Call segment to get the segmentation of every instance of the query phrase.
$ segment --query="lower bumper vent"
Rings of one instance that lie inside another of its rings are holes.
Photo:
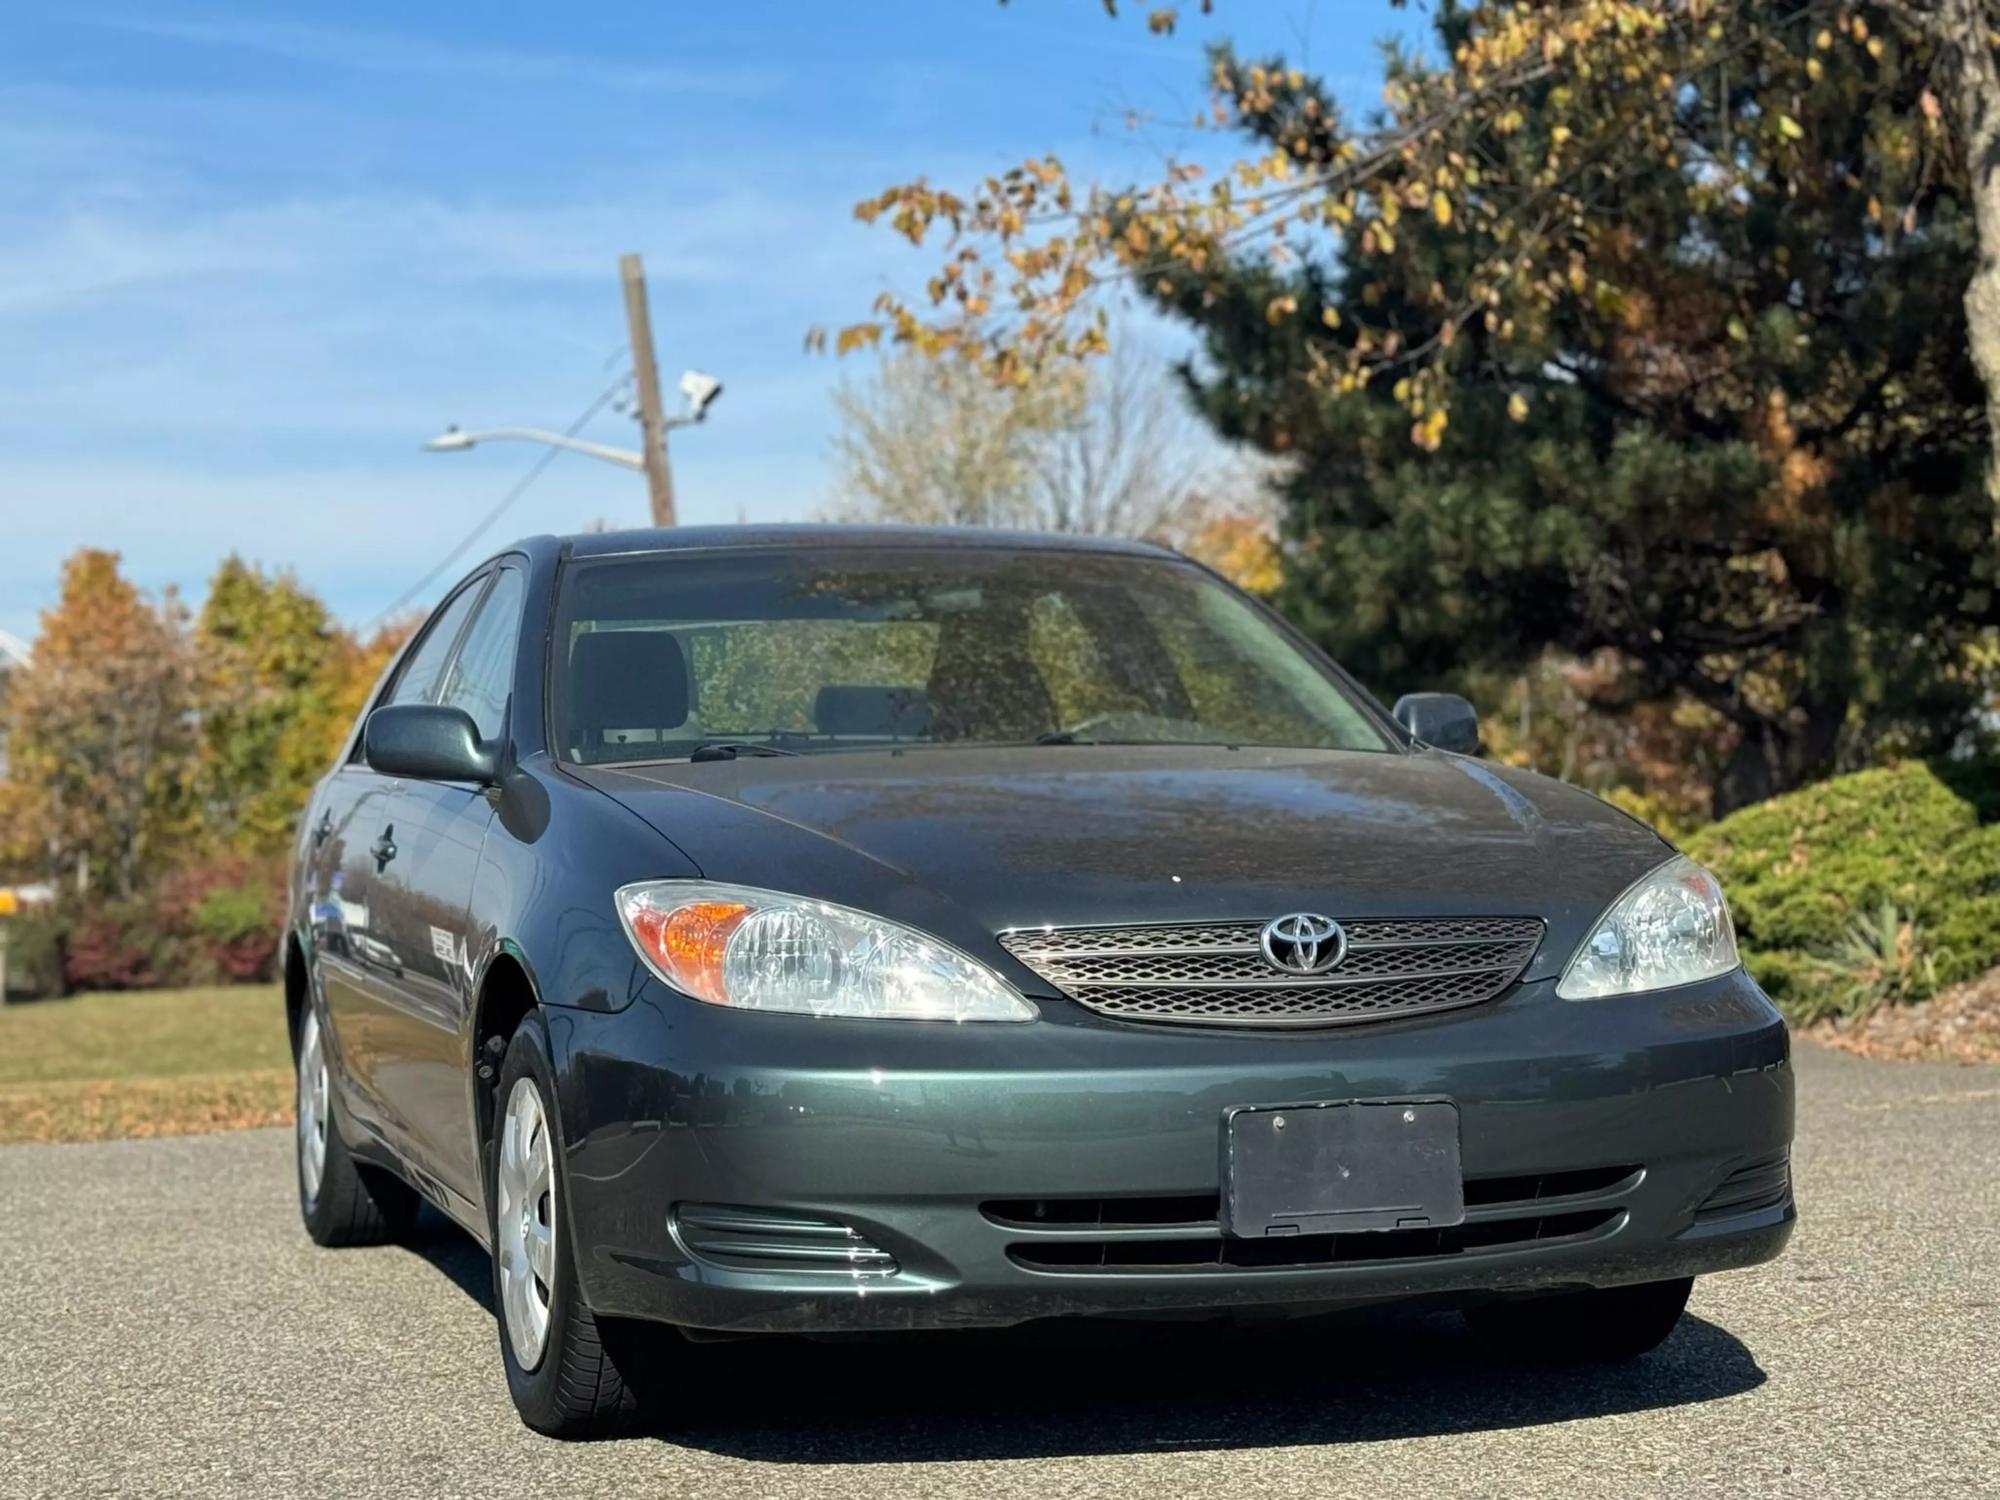
[[[1749,1162],[1731,1172],[1697,1209],[1694,1222],[1705,1223],[1752,1213],[1782,1204],[1790,1195],[1789,1150],[1785,1149]]]
[[[1012,1244],[1009,1258],[1028,1269],[1066,1272],[1158,1272],[1292,1268],[1337,1263],[1423,1260],[1528,1244],[1580,1240],[1608,1229],[1624,1218],[1622,1208],[1528,1218],[1470,1222],[1449,1228],[1250,1239],[1220,1238],[1053,1240]]]
[[[1219,1225],[1219,1195],[991,1200],[980,1205],[984,1217],[1003,1228],[1036,1235],[1008,1245],[1009,1258],[1026,1269],[1066,1273],[1280,1269],[1350,1262],[1393,1262],[1442,1258],[1530,1244],[1583,1240],[1615,1229],[1625,1216],[1625,1201],[1645,1177],[1641,1165],[1621,1165],[1549,1173],[1470,1178],[1464,1183],[1467,1221],[1449,1228],[1252,1238],[1225,1237]]]
[[[1219,1193],[1174,1196],[987,1200],[980,1208],[987,1220],[1005,1227],[1064,1230],[1093,1228],[1218,1227],[1220,1214]],[[1471,1178],[1464,1183],[1464,1200],[1467,1208],[1517,1208],[1522,1215],[1534,1215],[1537,1205],[1556,1199],[1623,1192],[1636,1185],[1642,1169],[1634,1164],[1551,1173]]]
[[[900,1268],[892,1255],[867,1241],[852,1228],[833,1219],[786,1211],[727,1205],[683,1203],[676,1206],[671,1217],[676,1238],[691,1257],[718,1268],[769,1274],[820,1274],[851,1277],[873,1277],[893,1274]]]

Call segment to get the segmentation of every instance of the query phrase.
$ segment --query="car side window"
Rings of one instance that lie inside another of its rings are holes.
[[[383,705],[430,702],[466,618],[479,598],[485,580],[483,576],[466,585],[435,614],[424,635],[407,659]]]
[[[525,589],[524,575],[516,568],[503,566],[465,634],[463,643],[450,669],[438,701],[444,705],[462,709],[472,717],[483,739],[493,739],[500,731],[513,681],[516,645]]]

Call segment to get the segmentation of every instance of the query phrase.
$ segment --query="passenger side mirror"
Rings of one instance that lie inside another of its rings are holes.
[[[421,704],[404,704],[381,707],[370,714],[364,729],[364,755],[369,766],[382,774],[421,780],[460,781],[489,785],[497,781],[498,749],[481,740],[472,717],[460,708]]]
[[[1466,699],[1456,694],[1422,692],[1402,695],[1395,704],[1393,715],[1415,739],[1438,749],[1468,755],[1477,754],[1481,748],[1480,726],[1476,711]]]

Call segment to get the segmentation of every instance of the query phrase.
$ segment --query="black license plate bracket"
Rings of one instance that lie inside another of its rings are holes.
[[[1465,1220],[1458,1109],[1449,1099],[1358,1100],[1284,1107],[1248,1106],[1228,1110],[1223,1118],[1222,1226],[1226,1234],[1251,1238],[1311,1234],[1388,1231],[1448,1227]]]

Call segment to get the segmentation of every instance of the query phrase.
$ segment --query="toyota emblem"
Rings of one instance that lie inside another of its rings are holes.
[[[1346,955],[1347,933],[1337,921],[1319,914],[1299,912],[1280,916],[1263,927],[1260,939],[1261,949],[1268,962],[1280,972],[1300,976],[1320,975],[1338,965]]]

